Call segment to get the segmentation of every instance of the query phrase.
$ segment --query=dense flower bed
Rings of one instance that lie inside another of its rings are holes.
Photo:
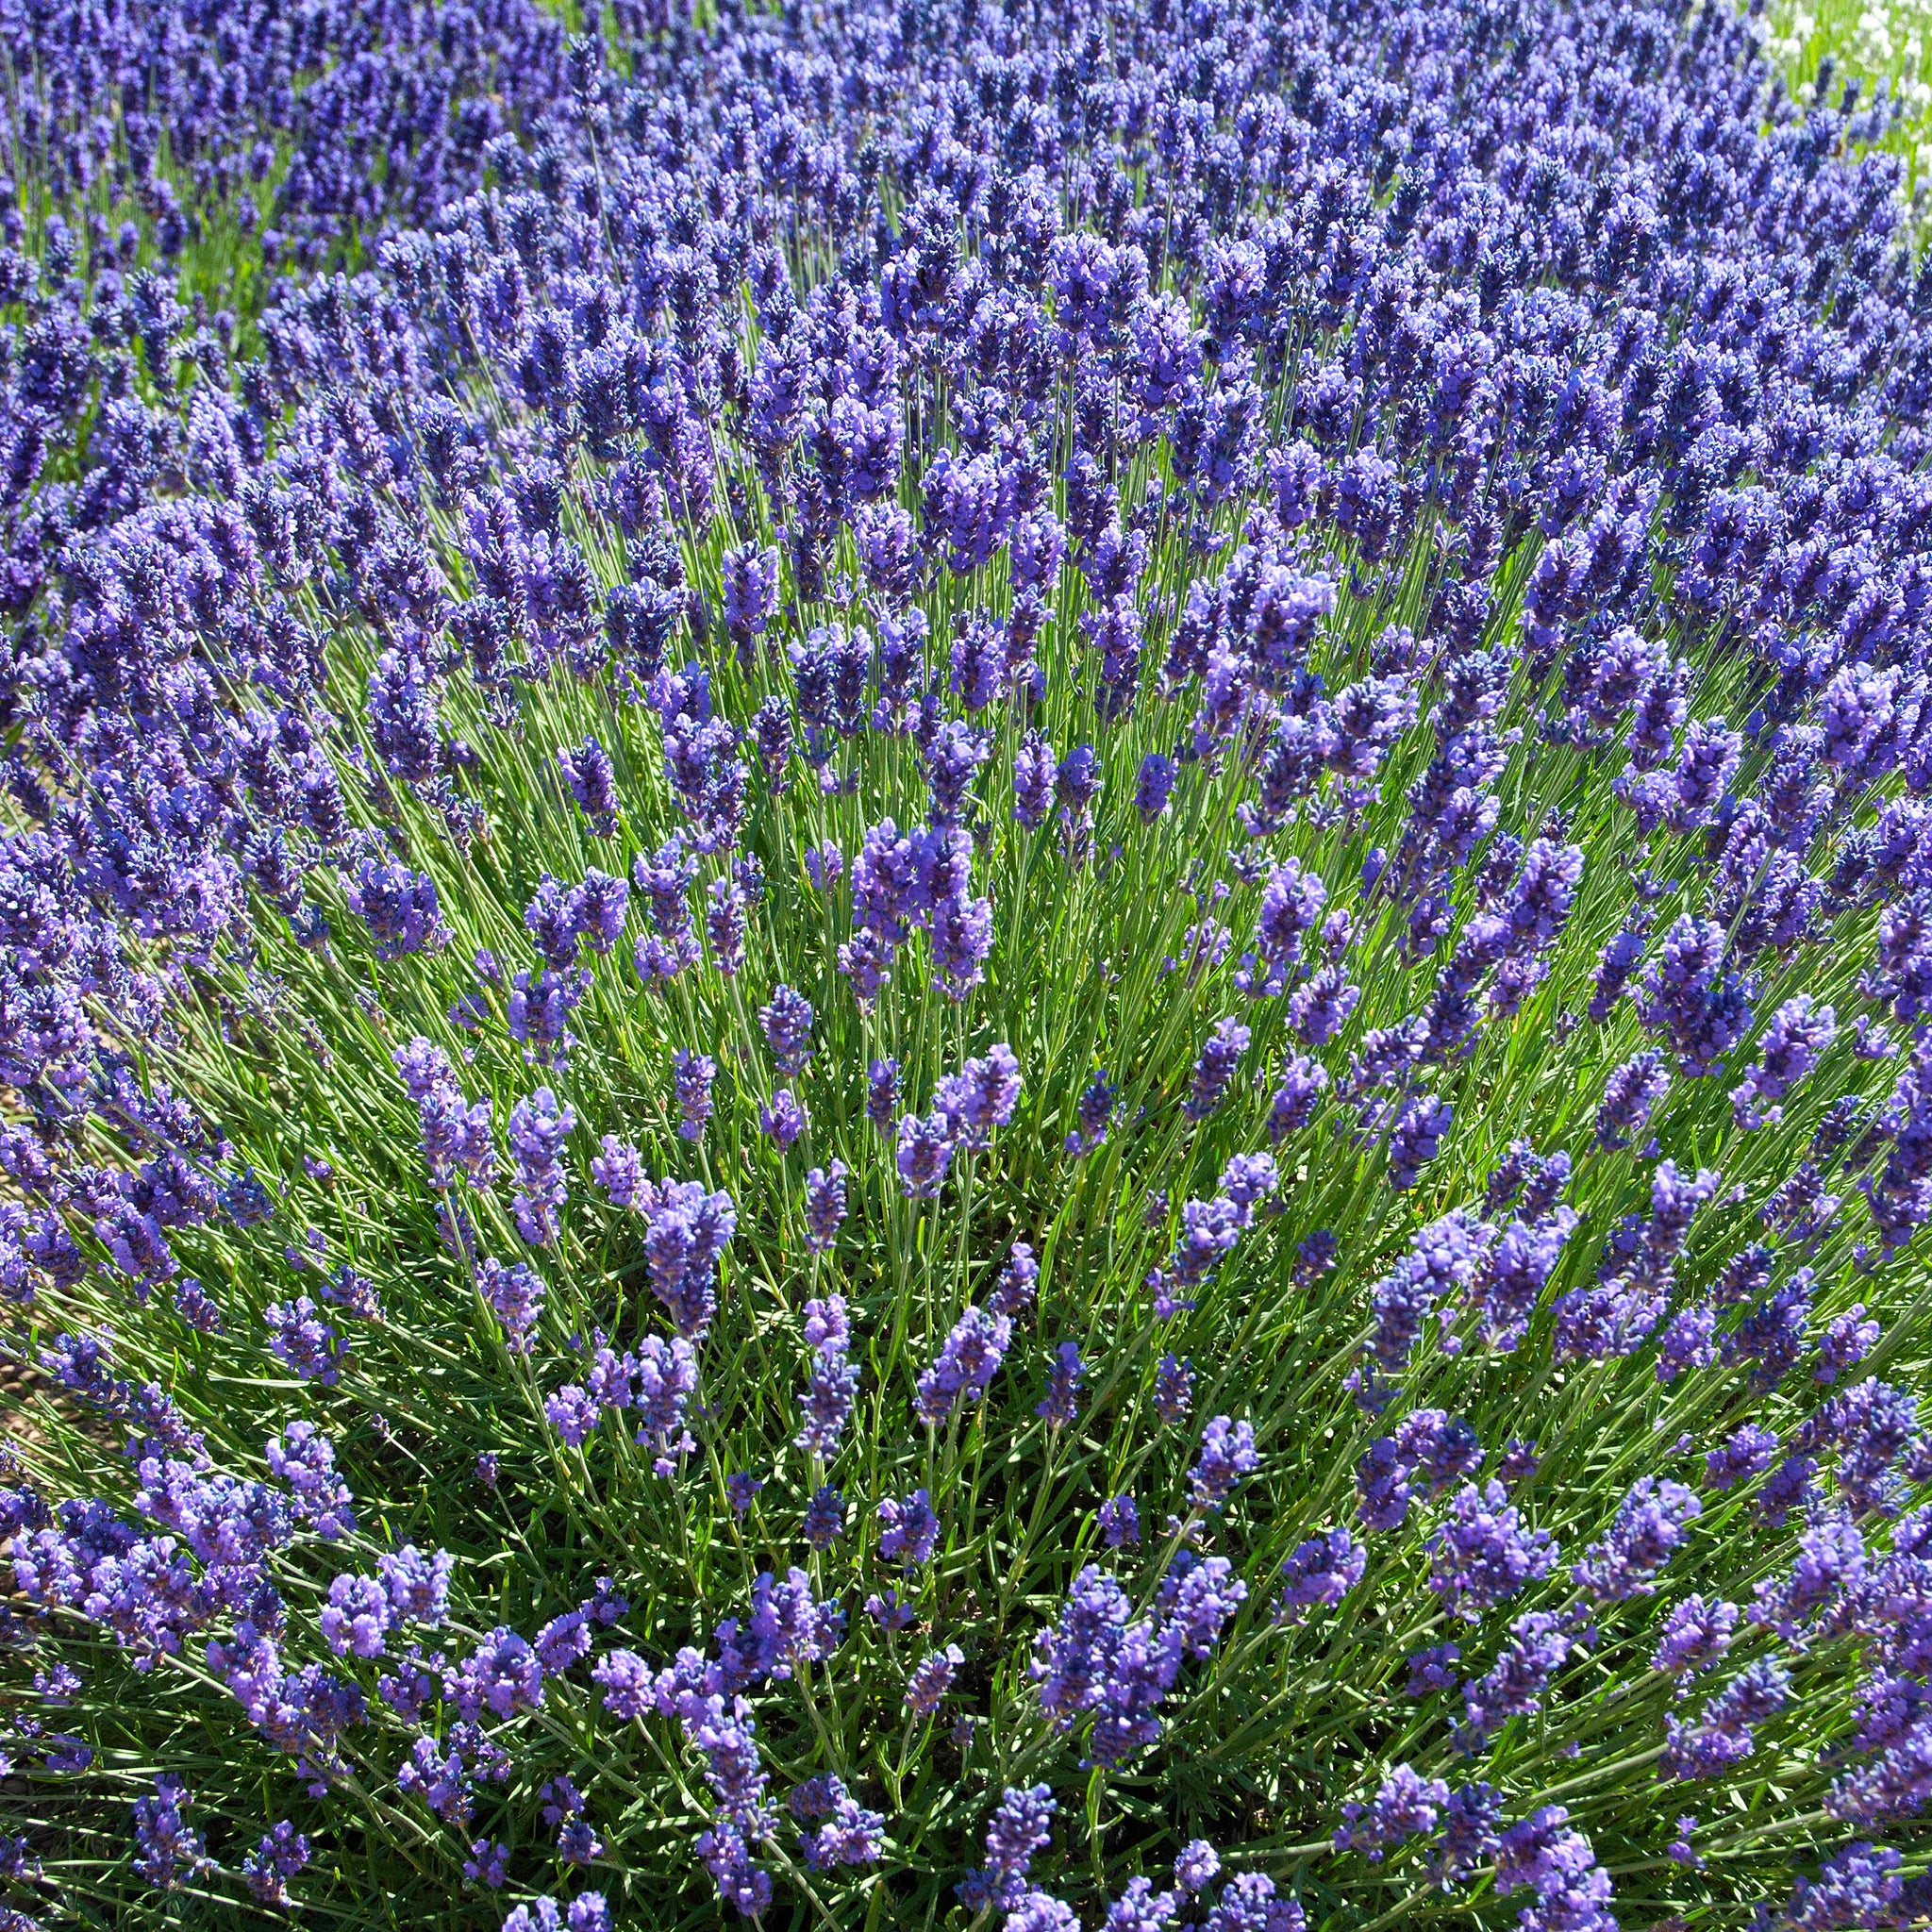
[[[7,80],[4,849],[0,849],[0,1341],[8,1363],[0,1925],[306,1919],[579,1931],[713,1924],[1282,1932],[1453,1921],[1532,1931],[1908,1924],[1932,1903],[1932,1436],[1922,1426],[1932,1186],[1932,281],[1910,259],[1879,107],[1795,110],[1722,6],[977,4],[610,11],[587,42],[524,4],[162,8],[13,9],[42,58]],[[196,280],[247,261],[246,298],[212,308]]]

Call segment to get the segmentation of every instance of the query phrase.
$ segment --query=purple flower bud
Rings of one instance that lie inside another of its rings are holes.
[[[904,1192],[911,1198],[932,1198],[938,1193],[955,1147],[950,1123],[945,1115],[938,1111],[924,1118],[910,1114],[900,1119],[897,1135],[896,1162]]]
[[[1019,1320],[1031,1313],[1036,1304],[1039,1266],[1029,1244],[1016,1241],[1012,1245],[1007,1261],[991,1298],[991,1310],[995,1315]]]
[[[1162,1355],[1158,1365],[1153,1401],[1157,1414],[1163,1424],[1172,1426],[1185,1419],[1191,1407],[1193,1374],[1191,1365],[1169,1353]]]
[[[589,821],[593,834],[600,838],[614,838],[619,803],[614,770],[608,755],[595,738],[590,738],[575,752],[567,750],[558,753],[558,761],[573,798]]]
[[[882,1558],[895,1560],[908,1570],[919,1569],[932,1559],[941,1525],[930,1507],[926,1491],[923,1487],[902,1501],[890,1498],[879,1503],[876,1513],[881,1526],[877,1548]]]
[[[808,1250],[814,1254],[829,1251],[846,1213],[844,1182],[849,1172],[843,1162],[834,1159],[828,1169],[811,1169],[806,1176],[806,1216]]]
[[[782,984],[774,989],[770,1003],[759,1009],[759,1021],[780,1073],[798,1074],[810,1058],[813,1011],[810,1004],[792,989]]]
[[[678,1137],[694,1143],[702,1141],[712,1110],[711,1089],[716,1074],[716,1063],[710,1057],[677,1048],[673,1054],[674,1084],[679,1111]]]
[[[1077,1391],[1086,1373],[1077,1345],[1068,1341],[1059,1345],[1050,1371],[1046,1395],[1035,1407],[1035,1413],[1044,1419],[1052,1428],[1074,1423],[1077,1416]]]
[[[955,1673],[965,1661],[964,1654],[957,1644],[949,1644],[942,1649],[930,1654],[916,1666],[908,1678],[905,1697],[906,1707],[916,1715],[928,1717],[936,1709],[951,1685]]]
[[[982,1399],[1011,1341],[1011,1320],[969,1307],[952,1328],[939,1356],[919,1377],[914,1409],[920,1421],[931,1428],[944,1422],[961,1402],[971,1404]]]
[[[1366,1569],[1366,1553],[1344,1527],[1326,1530],[1298,1544],[1283,1564],[1279,1614],[1291,1621],[1299,1621],[1304,1611],[1311,1606],[1336,1607],[1361,1579]]]
[[[760,1131],[773,1141],[781,1152],[789,1150],[805,1132],[809,1123],[804,1106],[788,1088],[780,1088],[774,1092],[769,1102],[760,1106],[758,1123]]]
[[[1217,1022],[1196,1060],[1191,1076],[1190,1095],[1182,1109],[1191,1119],[1200,1121],[1218,1109],[1233,1079],[1241,1056],[1246,1051],[1252,1037],[1250,1029],[1230,1017]]]
[[[1194,1507],[1212,1511],[1223,1507],[1239,1481],[1260,1465],[1252,1425],[1244,1421],[1238,1424],[1227,1416],[1213,1417],[1203,1433],[1200,1456],[1190,1480]]]
[[[1096,1513],[1096,1522],[1108,1547],[1114,1549],[1140,1544],[1141,1529],[1137,1506],[1131,1494],[1121,1494],[1108,1499]]]
[[[870,1062],[867,1073],[868,1091],[866,1104],[866,1118],[883,1131],[891,1129],[896,1112],[900,1066],[896,1059],[874,1059]]]

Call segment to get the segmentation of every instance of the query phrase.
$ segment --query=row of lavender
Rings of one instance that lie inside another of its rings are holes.
[[[147,1889],[373,1924],[402,1909],[524,1931],[686,1917],[1285,1932],[1451,1917],[1591,1932],[1616,1923],[1908,1924],[1932,1790],[1932,1547],[1919,1229],[1932,1215],[1932,714],[1926,708],[1932,290],[1903,249],[1879,106],[1793,115],[1725,13],[1579,6],[1259,10],[1148,4],[617,20],[619,58],[517,15],[123,16],[8,97],[32,197],[93,193],[91,156],[141,175],[143,87],[181,129],[126,241],[45,220],[9,265],[8,797],[0,1012],[8,1344],[42,1388],[0,1509],[12,1557],[9,1920]],[[134,257],[171,245],[162,180],[228,195],[268,141],[308,265],[362,246],[377,269],[286,283],[250,356]]]

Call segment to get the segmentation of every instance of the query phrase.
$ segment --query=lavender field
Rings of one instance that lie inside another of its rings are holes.
[[[1916,26],[1622,0],[702,0],[549,9],[523,0],[0,0],[0,1926],[807,1932],[1828,1932],[1932,1917],[1932,312]]]

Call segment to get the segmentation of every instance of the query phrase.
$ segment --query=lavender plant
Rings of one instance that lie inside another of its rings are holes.
[[[1932,1440],[1922,1426],[1932,1186],[1931,288],[1901,229],[1900,168],[1847,100],[1798,112],[1743,18],[1578,0],[1454,6],[859,5],[608,17],[587,40],[519,12],[125,13],[97,50],[75,17],[7,92],[22,221],[7,257],[6,833],[0,858],[0,1336],[21,1400],[8,1432],[3,1923],[438,1923],[527,1932],[724,1924],[1278,1932],[1457,1921],[1538,1932],[1911,1924],[1932,1905]],[[219,198],[273,146],[299,222],[248,332],[181,302],[182,248],[77,212],[138,118],[147,84]],[[287,184],[346,125],[337,185],[308,203]]]

